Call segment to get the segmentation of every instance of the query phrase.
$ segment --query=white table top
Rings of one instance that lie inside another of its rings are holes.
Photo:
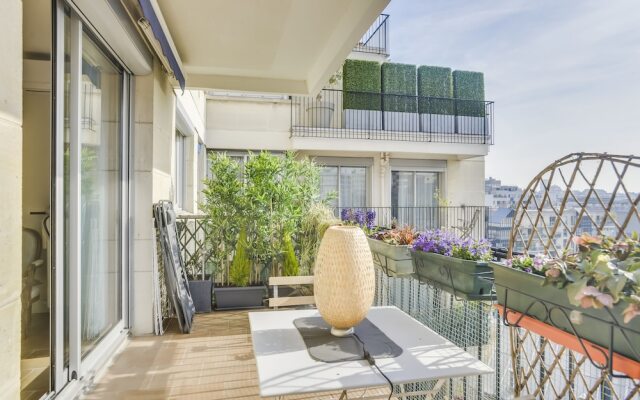
[[[303,340],[293,323],[296,318],[319,316],[318,310],[289,310],[285,311],[251,312],[249,317],[260,388],[260,395],[264,397],[362,388],[388,385],[384,377],[364,360],[330,363],[315,361],[309,355]],[[493,373],[492,369],[397,308],[393,307],[372,307],[366,317],[404,350],[400,357],[376,359],[376,364],[394,384],[398,384]]]

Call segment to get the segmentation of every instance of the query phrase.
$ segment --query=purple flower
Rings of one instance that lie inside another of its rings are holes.
[[[373,210],[368,210],[366,213],[366,225],[369,229],[373,228],[376,216],[376,212]]]
[[[341,214],[341,220],[343,221],[347,221],[349,220],[349,216],[351,209],[343,208],[341,211],[340,216]]]
[[[461,238],[453,232],[444,230],[431,230],[420,234],[418,238],[414,243],[413,248],[420,251],[431,252],[439,254],[467,260],[484,260],[490,258],[490,245],[488,241],[483,239],[478,241],[468,238]]]
[[[365,212],[361,210],[357,210],[354,214],[354,221],[357,225],[362,226],[365,224],[365,218],[366,220]]]

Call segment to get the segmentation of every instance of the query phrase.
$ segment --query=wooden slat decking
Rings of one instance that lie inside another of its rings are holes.
[[[193,333],[188,335],[178,333],[174,326],[163,336],[144,336],[131,338],[125,349],[116,356],[113,363],[84,398],[89,400],[120,399],[259,399],[255,360],[253,355],[247,311],[226,311],[196,315]],[[286,399],[339,399],[339,393],[323,395],[291,396]],[[350,391],[350,398],[357,398],[363,393],[358,391]],[[367,394],[373,394],[384,389],[368,390]]]

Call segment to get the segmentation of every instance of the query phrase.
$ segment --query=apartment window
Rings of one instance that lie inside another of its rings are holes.
[[[344,166],[333,165],[322,167],[320,178],[320,193],[322,198],[327,198],[332,195],[336,196],[330,203],[332,206],[342,208],[354,208],[367,206],[367,184],[368,168],[363,166]]]
[[[392,207],[430,207],[437,206],[437,195],[439,187],[439,172],[401,171],[392,171],[392,188],[391,186]]]
[[[175,164],[174,168],[175,172],[175,191],[174,195],[176,206],[184,209],[186,193],[186,150],[187,148],[186,143],[187,139],[183,134],[176,130],[175,141]]]
[[[439,227],[439,214],[435,208],[438,204],[437,193],[438,195],[440,180],[440,173],[436,172],[408,171],[392,171],[391,198],[392,212],[392,216],[401,225],[411,225],[421,229]]]

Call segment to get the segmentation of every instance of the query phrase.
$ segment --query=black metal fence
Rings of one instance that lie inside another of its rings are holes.
[[[385,14],[380,14],[376,20],[353,48],[353,51],[369,53],[380,54],[388,56],[389,54],[389,15]]]
[[[410,225],[419,231],[442,228],[457,231],[460,235],[479,239],[487,237],[487,222],[488,208],[484,206],[435,206],[431,207],[342,207],[334,209],[338,219],[342,210],[349,209],[376,212],[374,225],[388,227],[394,222],[399,226]]]
[[[494,144],[494,103],[490,101],[471,100],[387,94],[324,89],[315,97],[291,97],[291,117],[292,137],[312,137],[354,139],[387,140],[445,143],[482,144]]]

